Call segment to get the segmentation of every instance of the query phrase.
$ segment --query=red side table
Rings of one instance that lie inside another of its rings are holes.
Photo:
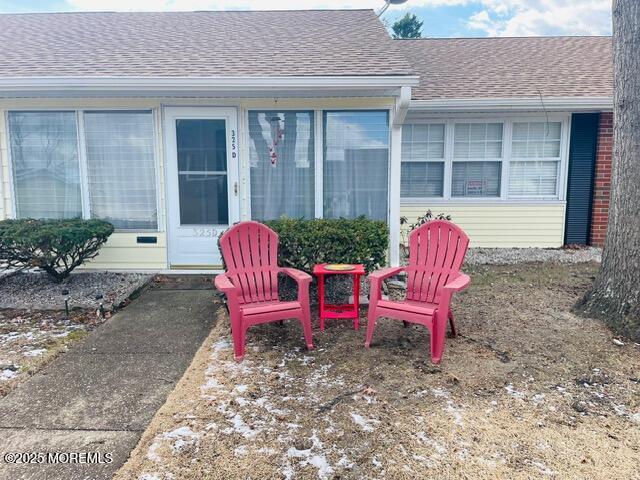
[[[318,280],[319,310],[320,314],[320,328],[323,332],[325,319],[354,319],[354,329],[359,330],[359,297],[360,277],[366,273],[362,264],[354,264],[352,270],[330,270],[326,268],[327,264],[319,264],[314,266],[313,274],[317,276]],[[324,296],[324,281],[326,275],[353,275],[353,288],[354,304],[326,304]]]

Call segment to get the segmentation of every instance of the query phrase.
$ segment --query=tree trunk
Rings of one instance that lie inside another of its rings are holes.
[[[640,2],[636,0],[615,0],[613,7],[614,89],[614,140],[611,197],[607,233],[600,272],[591,290],[577,306],[577,310],[587,315],[602,318],[615,332],[640,341]]]

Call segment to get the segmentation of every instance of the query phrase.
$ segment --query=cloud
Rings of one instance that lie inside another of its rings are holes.
[[[611,0],[410,0],[403,5],[390,7],[398,11],[412,11],[423,8],[441,8],[454,7],[479,8],[465,22],[468,30],[491,36],[576,35],[611,34]],[[331,8],[364,8],[379,9],[383,4],[383,0],[298,0],[294,3],[289,0],[96,0],[65,0],[70,9],[85,11],[152,11],[203,10],[243,10],[266,9],[280,10],[291,9]]]
[[[355,8],[378,9],[384,5],[384,0],[298,0],[294,3],[289,0],[272,0],[268,1],[262,0],[66,0],[71,9],[86,11],[168,11],[217,10],[250,10],[265,9],[276,10],[326,8]],[[457,6],[468,4],[471,0],[409,0],[409,3],[399,6],[392,6],[391,9],[399,9],[403,8]]]
[[[490,36],[526,36],[549,35],[607,35],[611,33],[611,0],[482,0],[481,3],[484,8],[471,16],[467,22],[467,27],[472,30],[479,30]]]

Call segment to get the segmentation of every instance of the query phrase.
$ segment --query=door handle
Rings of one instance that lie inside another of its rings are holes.
[[[234,182],[233,191],[234,189],[234,195],[237,196],[238,194],[238,182],[236,182],[238,181]]]

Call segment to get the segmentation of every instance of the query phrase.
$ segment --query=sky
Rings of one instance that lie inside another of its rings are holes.
[[[409,0],[403,5],[390,8],[382,17],[389,25],[407,12],[415,13],[423,22],[423,36],[436,37],[521,36],[554,35],[611,35],[611,0]],[[322,8],[367,8],[378,9],[384,4],[384,0],[287,0],[0,0],[0,13],[80,11],[146,11],[209,10],[295,9]]]

